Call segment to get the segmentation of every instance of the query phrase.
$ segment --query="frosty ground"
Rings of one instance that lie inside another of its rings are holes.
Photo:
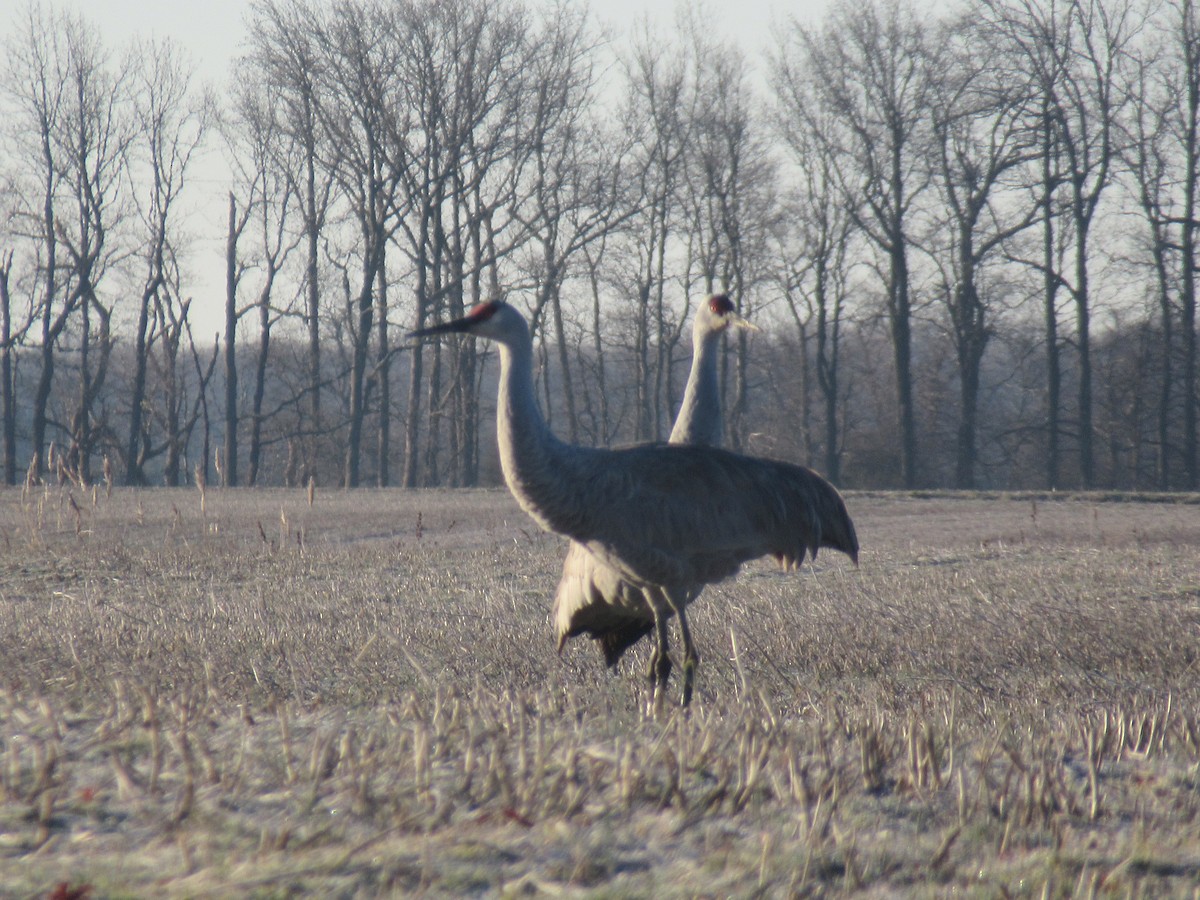
[[[565,546],[537,529],[504,491],[316,491],[251,490],[87,490],[53,487],[0,489],[0,881],[14,897],[89,887],[93,896],[558,894],[624,896],[909,894],[1191,896],[1200,875],[1200,512],[1196,496],[847,494],[863,548],[859,568],[833,553],[788,575],[764,561],[704,593],[691,618],[701,658],[693,707],[645,718],[645,648],[610,673],[586,638],[556,655],[548,613]]]

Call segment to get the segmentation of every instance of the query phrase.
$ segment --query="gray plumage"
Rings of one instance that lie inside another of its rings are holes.
[[[601,562],[581,544],[572,541],[569,545],[555,599],[552,615],[560,653],[569,638],[586,633],[596,640],[608,666],[614,667],[626,650],[654,629],[653,603],[644,591]],[[719,294],[706,297],[694,316],[692,340],[692,362],[682,401],[668,443],[719,447],[723,430],[721,411],[718,366],[721,337],[731,327],[755,327],[737,313],[727,295]]]
[[[697,657],[684,609],[704,585],[733,576],[745,561],[768,555],[792,569],[823,546],[840,550],[856,560],[858,545],[854,527],[840,495],[828,482],[802,466],[734,454],[714,447],[653,444],[614,450],[567,445],[550,432],[538,408],[534,390],[532,341],[521,313],[501,300],[480,304],[466,318],[414,332],[412,338],[458,331],[492,339],[500,345],[500,368],[497,427],[500,461],[508,487],[524,510],[543,528],[570,538],[643,593],[652,606],[656,641],[650,668],[657,698],[670,673],[666,622],[673,613],[678,619],[684,650],[683,703],[690,701]]]

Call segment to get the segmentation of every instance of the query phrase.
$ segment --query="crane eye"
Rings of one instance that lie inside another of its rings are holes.
[[[734,311],[734,307],[727,294],[719,294],[712,296],[709,302],[710,310],[714,315],[727,315]]]

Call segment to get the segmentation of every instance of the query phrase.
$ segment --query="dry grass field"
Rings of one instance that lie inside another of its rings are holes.
[[[311,508],[302,491],[192,491],[69,492],[0,490],[0,895],[17,897],[706,896],[1196,896],[1200,873],[1200,514],[1197,498],[848,495],[864,551],[859,569],[832,553],[788,576],[761,562],[704,594],[691,617],[701,659],[692,709],[643,717],[645,648],[611,674],[585,638],[555,654],[548,614],[565,547],[536,529],[504,491],[319,491]]]

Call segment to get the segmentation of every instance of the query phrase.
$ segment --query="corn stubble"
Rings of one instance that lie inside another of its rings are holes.
[[[1200,874],[1200,511],[1187,499],[849,496],[865,549],[859,570],[823,556],[798,577],[753,565],[735,582],[710,588],[696,606],[693,627],[703,660],[694,707],[653,721],[641,717],[645,648],[612,676],[585,640],[555,656],[547,613],[563,550],[557,539],[532,531],[505,492],[330,491],[88,491],[72,483],[0,491],[0,620],[4,621],[0,703],[0,881],[17,894],[201,896],[256,893],[340,895],[597,892],[621,896],[902,894],[1004,896],[1192,896]]]

